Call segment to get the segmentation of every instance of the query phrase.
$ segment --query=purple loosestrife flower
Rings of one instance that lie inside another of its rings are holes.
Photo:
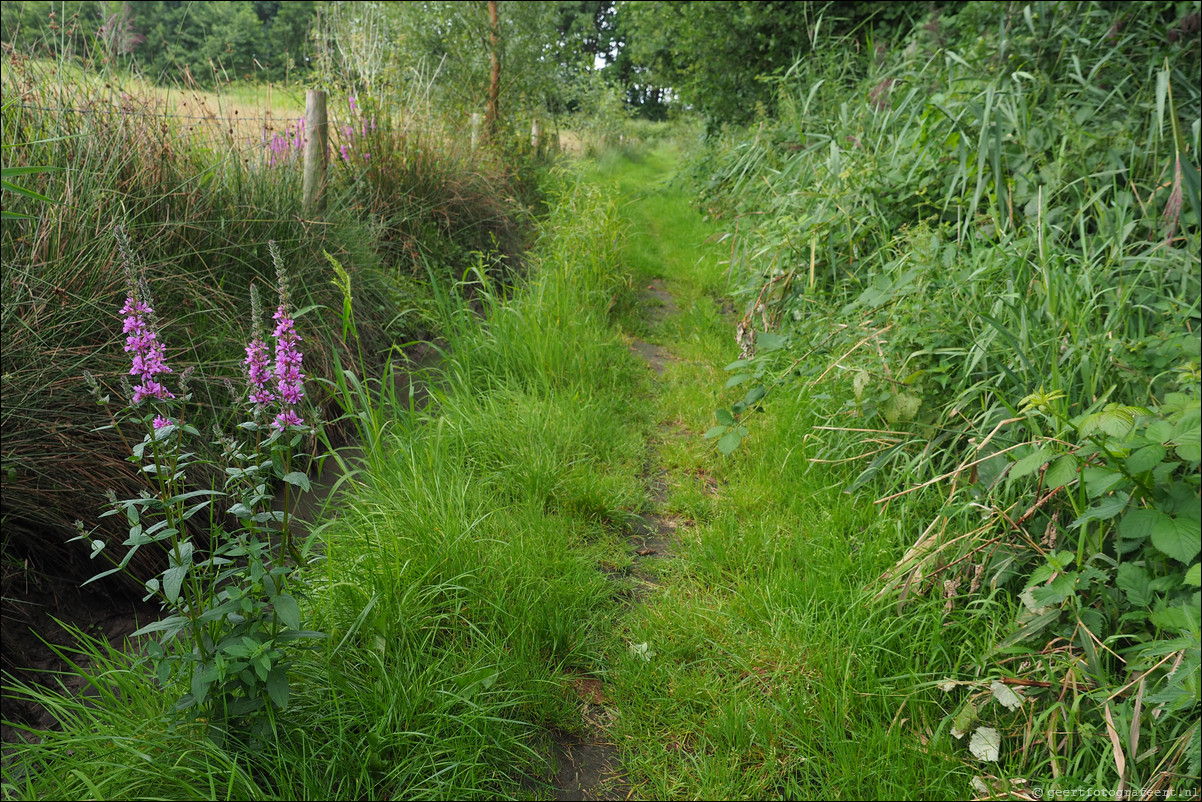
[[[266,405],[275,401],[275,395],[270,388],[274,380],[267,354],[267,346],[263,339],[261,324],[261,309],[257,287],[253,283],[250,290],[252,310],[252,339],[246,347],[246,358],[244,362],[250,389],[249,400],[254,405]]]
[[[276,339],[276,352],[275,373],[277,381],[277,392],[283,409],[275,420],[277,428],[283,428],[289,425],[299,425],[304,422],[296,414],[293,409],[304,395],[303,386],[304,375],[300,369],[304,357],[297,346],[301,339],[295,332],[294,320],[289,316],[286,305],[281,303],[273,317],[278,323],[273,333]]]
[[[161,374],[174,372],[164,362],[164,348],[153,328],[153,309],[146,303],[130,295],[120,313],[126,315],[122,332],[127,334],[125,350],[133,355],[129,374],[139,376],[141,383],[133,387],[132,401],[135,405],[149,396],[162,400],[176,397],[156,379]]]
[[[272,334],[276,340],[275,361],[276,392],[282,408],[273,423],[280,431],[289,426],[300,425],[304,423],[294,409],[304,395],[303,384],[305,376],[301,371],[303,356],[297,345],[301,340],[295,330],[295,321],[290,315],[286,273],[277,245],[271,240],[269,248],[277,269],[279,299],[280,303],[273,317],[277,324]]]
[[[171,420],[163,416],[156,416],[153,421],[153,427],[157,430],[173,424]]]

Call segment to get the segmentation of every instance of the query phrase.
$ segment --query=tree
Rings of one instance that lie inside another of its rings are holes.
[[[625,39],[618,65],[632,103],[662,103],[667,88],[685,104],[704,113],[711,123],[747,123],[759,113],[771,113],[775,106],[775,86],[764,78],[782,74],[809,51],[816,36],[823,32],[834,35],[867,30],[869,24],[897,25],[908,12],[902,4],[878,2],[792,2],[788,0],[713,0],[706,2],[655,2],[620,3],[616,13]]]

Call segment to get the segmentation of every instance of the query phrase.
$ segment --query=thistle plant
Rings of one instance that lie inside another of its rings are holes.
[[[298,409],[304,395],[303,355],[288,297],[286,271],[274,241],[269,246],[277,269],[279,302],[274,318],[275,362],[269,363],[257,288],[251,286],[251,334],[243,364],[248,392],[238,397],[249,418],[238,426],[244,441],[215,429],[215,452],[223,455],[225,482],[221,489],[189,489],[187,469],[207,463],[185,444],[201,433],[186,421],[190,368],[181,373],[177,394],[163,383],[171,373],[145,276],[122,228],[115,233],[125,268],[128,296],[120,311],[135,384],[127,389],[128,406],[112,415],[112,427],[122,432],[122,423],[141,425],[146,435],[131,450],[131,457],[152,485],[135,498],[120,500],[110,493],[110,509],[101,515],[124,515],[129,525],[128,551],[112,567],[88,581],[126,570],[136,550],[155,543],[165,552],[166,568],[145,583],[149,598],[158,597],[167,616],[138,630],[134,635],[159,634],[147,649],[158,680],[166,686],[187,685],[176,705],[177,712],[207,720],[215,737],[223,732],[221,725],[288,705],[288,648],[295,640],[321,636],[302,629],[298,601],[305,582],[295,571],[301,557],[292,537],[293,488],[309,490],[307,474],[290,470],[300,441],[309,431]],[[284,510],[272,509],[275,480],[285,483]],[[228,513],[239,522],[232,532],[221,526],[221,513]],[[207,529],[207,553],[193,541],[193,534]],[[92,557],[106,552],[104,540],[92,540]],[[87,381],[101,403],[109,403],[91,376]],[[215,506],[224,496],[231,502],[224,510]]]

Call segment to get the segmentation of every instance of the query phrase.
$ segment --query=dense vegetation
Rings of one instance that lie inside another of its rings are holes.
[[[1196,795],[1202,761],[1200,296],[1202,3],[502,3],[5,3],[3,7],[3,553],[6,723],[14,700],[41,705],[63,724],[5,758],[4,798],[172,796],[177,798],[516,797],[547,794],[549,742],[567,733],[619,744],[625,784],[644,797],[1022,797],[1092,788]],[[29,600],[84,581],[130,545],[138,553],[125,582],[88,586],[110,594],[156,592],[180,625],[130,655],[82,631],[65,651],[96,703],[32,683],[9,636],[33,622]],[[247,420],[242,356],[253,331],[247,288],[272,286],[282,263],[303,343],[311,430],[279,428],[266,458],[221,433],[261,444],[269,425]],[[134,405],[115,426],[107,410],[128,400],[120,302],[152,299],[171,364],[194,367],[184,421]],[[295,100],[303,82],[329,90],[336,130],[325,213],[301,209],[300,127],[239,94],[246,75]],[[311,485],[294,448],[338,464],[342,492],[298,549],[270,492]],[[438,356],[424,409],[395,380],[416,340]],[[530,124],[557,119],[595,160],[566,167]],[[643,288],[663,283],[671,309],[649,314]],[[220,438],[186,453],[182,443],[213,428]],[[333,449],[351,437],[362,447],[358,462]],[[216,87],[214,115],[192,87]],[[654,354],[651,379],[631,351]],[[172,105],[189,92],[199,116]],[[156,497],[144,479],[176,483]],[[646,548],[652,518],[664,536]]]
[[[945,18],[935,14],[907,35],[876,41],[859,53],[838,37],[821,42],[778,83],[780,112],[750,132],[714,141],[697,165],[705,208],[730,223],[732,271],[746,311],[737,331],[745,353],[727,368],[745,398],[720,412],[712,435],[725,453],[758,434],[754,411],[782,396],[802,392],[823,410],[824,424],[809,432],[807,454],[821,462],[853,463],[861,470],[846,491],[874,495],[884,514],[912,522],[912,545],[881,579],[880,596],[895,599],[901,614],[916,595],[945,598],[945,624],[965,638],[946,658],[979,693],[949,689],[949,726],[956,737],[972,737],[974,754],[992,754],[1001,732],[1022,745],[1014,764],[1052,776],[1147,788],[1199,773],[1199,605],[1199,191],[1200,59],[1197,5],[1186,5],[1170,23],[1156,6],[967,4]],[[985,644],[970,633],[997,627]]]

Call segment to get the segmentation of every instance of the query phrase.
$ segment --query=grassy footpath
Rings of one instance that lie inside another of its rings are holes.
[[[614,729],[637,798],[953,798],[968,793],[970,771],[930,743],[943,716],[934,696],[914,695],[915,687],[941,677],[927,673],[944,655],[942,615],[911,607],[904,618],[870,599],[874,582],[912,535],[906,523],[879,516],[870,499],[843,494],[848,476],[807,462],[814,434],[808,430],[807,398],[777,399],[735,457],[724,458],[700,435],[715,424],[712,409],[742,397],[743,389],[723,391],[723,366],[739,357],[731,320],[723,317],[723,247],[706,242],[713,232],[669,181],[674,159],[663,151],[635,161],[606,162],[594,178],[618,187],[630,226],[626,256],[639,287],[662,278],[678,311],[648,328],[628,319],[629,330],[671,353],[653,402],[656,427],[652,451],[669,493],[659,512],[676,523],[678,559],[663,562],[663,585],[625,618],[613,647],[612,699],[619,712]],[[643,642],[654,655],[649,661],[629,647]]]
[[[777,402],[737,457],[723,459],[701,435],[711,424],[726,364],[737,355],[722,305],[723,272],[706,226],[668,180],[674,157],[662,151],[603,163],[586,180],[565,183],[534,255],[531,280],[511,294],[477,281],[473,301],[440,297],[438,315],[449,344],[432,401],[422,412],[395,398],[364,427],[368,464],[324,528],[324,559],[310,567],[306,620],[329,637],[317,649],[297,655],[288,709],[252,728],[232,723],[216,744],[205,722],[175,723],[168,707],[177,694],[160,687],[137,660],[89,645],[94,704],[30,688],[17,689],[55,710],[65,727],[11,754],[4,768],[4,798],[546,798],[555,795],[552,741],[564,733],[617,744],[630,798],[955,798],[969,789],[965,768],[932,744],[943,713],[930,698],[911,695],[943,657],[941,617],[912,606],[904,619],[868,601],[871,586],[909,535],[904,524],[878,517],[869,502],[839,493],[846,478],[807,463],[806,398]],[[670,559],[638,560],[630,536],[640,516],[654,516],[676,530]],[[674,297],[666,315],[649,315],[638,289],[659,278]],[[666,368],[658,380],[633,352],[640,346],[659,348]]]

